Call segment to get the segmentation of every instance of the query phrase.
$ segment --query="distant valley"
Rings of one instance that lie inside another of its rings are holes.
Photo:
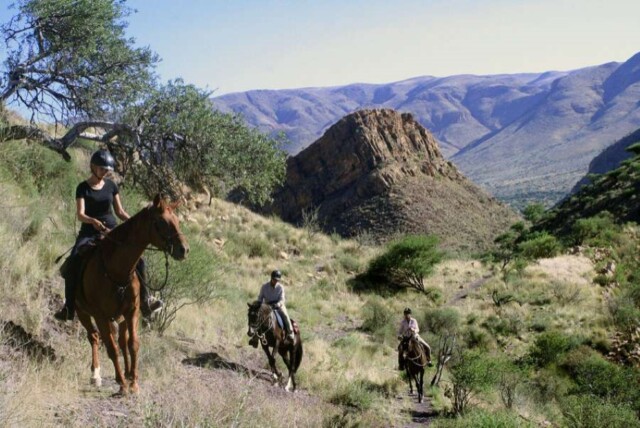
[[[248,123],[269,134],[284,132],[292,142],[285,149],[292,154],[296,154],[320,137],[328,128],[347,114],[363,108],[383,107],[410,113],[436,137],[445,156],[454,162],[465,175],[501,199],[518,206],[534,201],[553,203],[565,196],[587,171],[591,160],[611,144],[640,127],[640,53],[623,63],[610,63],[571,71],[485,76],[462,75],[447,77],[425,76],[388,84],[354,84],[340,87],[281,90],[259,90],[224,95],[213,99],[215,107],[223,111],[241,113]]]

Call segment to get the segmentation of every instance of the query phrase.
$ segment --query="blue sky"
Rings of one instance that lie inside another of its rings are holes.
[[[624,61],[640,50],[640,0],[634,0],[275,0],[129,0],[126,4],[139,11],[130,18],[129,34],[141,44],[148,45],[163,58],[158,70],[163,80],[180,77],[186,81],[215,91],[215,95],[252,89],[276,89],[315,86],[331,86],[359,82],[381,83],[401,80],[421,75],[488,74],[566,70],[613,61]],[[9,14],[3,9],[0,16],[4,22]]]

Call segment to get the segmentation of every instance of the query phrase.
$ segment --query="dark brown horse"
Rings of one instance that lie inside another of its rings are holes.
[[[425,368],[429,363],[427,353],[422,345],[414,335],[410,335],[403,338],[401,344],[401,351],[403,354],[405,368],[408,376],[410,389],[412,393],[412,387],[411,383],[413,379],[416,385],[416,389],[418,394],[418,402],[422,404],[423,396],[423,381]]]
[[[269,363],[275,382],[279,381],[282,375],[277,369],[275,357],[276,351],[280,354],[288,370],[288,378],[285,390],[296,390],[295,374],[300,365],[303,354],[303,348],[300,333],[294,326],[294,341],[286,340],[286,332],[279,325],[276,318],[275,312],[269,305],[255,301],[253,304],[248,303],[248,335],[253,338],[259,339],[262,347],[269,360]]]
[[[119,394],[135,393],[139,392],[138,377],[138,352],[139,348],[138,327],[140,312],[140,283],[135,270],[138,261],[147,247],[151,244],[177,260],[185,259],[189,249],[184,236],[180,231],[178,218],[173,211],[178,204],[168,204],[158,194],[154,199],[153,203],[108,233],[105,237],[87,257],[76,296],[76,306],[79,319],[87,331],[92,350],[92,375],[91,382],[99,386],[101,382],[98,350],[100,337],[104,342],[115,369],[116,380],[120,387]],[[119,345],[124,358],[124,373],[120,365],[118,348],[116,344],[116,328],[114,321],[119,324]],[[125,376],[130,382],[126,383]]]

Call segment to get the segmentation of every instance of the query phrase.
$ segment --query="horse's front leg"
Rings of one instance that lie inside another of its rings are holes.
[[[409,395],[413,395],[413,391],[412,380],[413,377],[408,368],[407,366],[405,369],[406,376],[408,380],[409,384],[409,390],[410,388]]]
[[[108,355],[114,366],[116,378],[116,381],[120,387],[118,395],[123,395],[127,393],[128,389],[124,377],[122,369],[119,362],[119,354],[117,345],[113,333],[111,323],[109,320],[101,319],[96,321],[102,339],[106,346]]]
[[[418,403],[422,403],[423,399],[423,384],[424,370],[420,370],[418,374],[416,379],[418,394]]]
[[[131,359],[131,369],[129,373],[130,385],[131,392],[135,393],[139,393],[138,376],[138,361],[139,343],[138,330],[139,310],[135,309],[131,316],[127,320],[126,322],[128,330],[128,348]]]
[[[262,345],[263,349],[267,356],[271,371],[272,371],[272,375],[274,378],[274,384],[277,383],[277,382],[281,375],[279,371],[277,370],[276,363],[275,355],[276,349],[274,346],[273,351],[273,352],[270,350],[268,345]]]
[[[91,365],[92,375],[90,379],[90,383],[99,387],[102,385],[102,381],[100,373],[99,354],[99,350],[100,336],[98,331],[93,324],[89,315],[78,308],[77,313],[78,317],[81,323],[87,331],[87,337],[90,343],[92,350],[92,361]]]
[[[127,379],[131,379],[131,367],[128,349],[127,350],[128,335],[127,324],[126,320],[118,324],[118,341],[119,347],[123,357],[124,365],[124,374]]]

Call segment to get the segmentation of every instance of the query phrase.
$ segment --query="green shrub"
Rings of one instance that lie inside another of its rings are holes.
[[[79,180],[74,169],[58,154],[40,145],[22,142],[4,142],[0,150],[0,163],[5,172],[3,175],[7,175],[27,193],[32,196],[41,195],[59,194],[73,199],[75,188]]]
[[[362,329],[367,332],[371,333],[379,339],[383,339],[386,336],[392,337],[396,327],[394,311],[386,305],[383,299],[377,296],[374,296],[365,303],[362,308],[363,322]]]
[[[564,418],[563,425],[572,428],[621,428],[640,427],[640,421],[633,410],[625,405],[608,402],[591,395],[581,395],[577,396],[570,396],[560,401],[561,410]]]
[[[243,232],[237,233],[230,233],[224,247],[224,251],[232,258],[238,258],[245,255],[251,258],[265,258],[272,255],[274,251],[269,241],[268,241],[263,237],[255,233]]]
[[[628,336],[630,336],[635,332],[638,325],[640,325],[640,308],[636,305],[634,301],[625,295],[621,295],[613,299],[610,303],[609,308],[615,324],[617,328]]]
[[[461,315],[456,309],[449,307],[430,309],[426,310],[422,319],[421,325],[423,325],[425,330],[437,335],[441,335],[455,333],[460,329],[461,323]]]
[[[437,248],[437,238],[433,236],[415,235],[409,235],[390,243],[385,252],[370,262],[366,274],[366,278],[375,284],[397,289],[406,288],[414,288],[425,292],[424,278],[431,274],[435,265],[442,259],[443,255]]]
[[[330,397],[329,401],[334,404],[356,408],[362,411],[371,408],[376,397],[376,393],[371,389],[369,383],[361,380],[357,380],[353,382],[348,382],[344,384]]]
[[[523,214],[526,220],[532,223],[538,222],[543,216],[546,210],[544,205],[540,203],[531,203],[523,210]]]
[[[518,250],[522,257],[531,260],[536,260],[536,259],[553,257],[559,253],[561,246],[556,237],[546,232],[544,232],[531,237],[525,241],[518,244]]]
[[[572,385],[571,381],[559,375],[558,370],[549,368],[544,368],[537,372],[535,376],[530,382],[531,388],[530,392],[535,401],[541,404],[546,404],[553,400],[557,400],[567,395],[568,392]]]
[[[510,336],[518,335],[524,325],[519,316],[507,316],[499,317],[491,314],[481,325],[495,335]]]
[[[476,327],[471,326],[465,330],[463,336],[464,342],[468,348],[473,349],[487,350],[490,349],[492,343],[492,339],[486,331]]]
[[[563,365],[575,383],[575,386],[571,392],[578,394],[587,394],[599,397],[613,403],[618,403],[640,411],[640,391],[637,385],[637,381],[640,377],[640,370],[619,366],[604,359],[594,352],[584,351],[583,347],[568,356]]]
[[[558,363],[561,357],[581,343],[581,339],[575,338],[558,331],[546,331],[538,336],[535,340],[529,352],[529,355],[533,363],[540,367],[544,367],[554,363]]]
[[[619,228],[615,223],[613,215],[607,211],[603,211],[597,215],[589,218],[581,219],[576,221],[572,228],[572,239],[577,244],[587,244],[593,246],[609,246],[618,232]]]
[[[467,409],[471,399],[478,393],[486,391],[496,383],[498,374],[497,369],[498,365],[494,357],[484,352],[475,350],[467,350],[453,360],[450,366],[451,380],[453,387],[453,409],[456,414],[464,414]]]

